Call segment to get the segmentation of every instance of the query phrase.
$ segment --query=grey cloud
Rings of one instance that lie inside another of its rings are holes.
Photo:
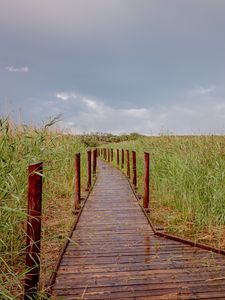
[[[29,68],[27,66],[21,67],[17,68],[19,67],[12,66],[9,66],[5,67],[6,70],[10,72],[16,72],[23,73],[27,73],[29,72]]]
[[[189,103],[168,105],[160,105],[156,108],[148,107],[128,107],[125,109],[115,108],[108,105],[102,101],[95,100],[81,96],[73,96],[77,94],[71,94],[70,99],[77,99],[80,101],[72,102],[67,102],[68,109],[77,113],[72,116],[68,116],[67,121],[63,121],[61,125],[63,128],[67,128],[75,132],[100,131],[118,133],[137,131],[146,134],[158,134],[161,132],[168,132],[180,134],[188,134],[213,133],[223,133],[225,130],[225,103],[224,99],[211,98],[205,101],[203,106],[202,103],[202,99],[189,99]]]

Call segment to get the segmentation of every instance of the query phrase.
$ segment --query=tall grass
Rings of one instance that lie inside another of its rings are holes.
[[[161,136],[157,137],[141,137],[135,141],[123,142],[116,144],[110,144],[108,147],[129,149],[137,151],[137,162],[138,184],[139,191],[143,193],[143,151],[151,152],[151,177],[150,181],[151,189],[151,204],[152,210],[151,215],[155,223],[164,227],[167,231],[180,234],[202,242],[210,243],[218,247],[225,248],[225,144],[225,140],[224,136],[190,136],[186,137],[166,136]]]
[[[77,152],[81,152],[82,182],[85,183],[86,157],[86,145],[82,142],[80,137],[49,131],[49,126],[55,123],[51,121],[40,129],[23,126],[17,127],[9,123],[9,119],[1,119],[0,124],[0,299],[20,299],[23,292],[23,285],[22,281],[25,271],[24,267],[25,239],[27,199],[27,166],[32,163],[43,161],[44,165],[43,200],[43,209],[42,256],[42,272],[47,278],[50,274],[54,261],[58,254],[59,249],[74,219],[73,213],[74,155]]]

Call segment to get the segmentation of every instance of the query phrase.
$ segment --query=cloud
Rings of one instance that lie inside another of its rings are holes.
[[[148,115],[148,110],[145,108],[132,108],[130,109],[125,109],[121,111],[125,114],[123,115],[125,115],[137,118],[147,117]]]
[[[90,108],[94,110],[98,110],[99,106],[96,101],[90,99],[84,98],[82,98],[82,101],[86,104],[88,108]]]
[[[57,92],[55,96],[57,96],[55,97],[63,101],[67,101],[70,97],[69,94],[60,92],[58,94]]]
[[[139,132],[147,135],[164,133],[187,134],[225,133],[225,102],[223,98],[213,98],[207,97],[204,101],[204,107],[202,104],[202,99],[189,97],[189,101],[181,102],[177,100],[172,104],[158,104],[154,106],[149,104],[144,107],[136,107],[132,104],[125,108],[111,105],[101,100],[95,99],[89,96],[88,97],[72,92],[68,93],[64,92],[55,94],[62,96],[69,100],[66,105],[62,104],[63,108],[67,107],[65,111],[66,113],[65,121],[61,123],[61,127],[68,130],[71,133],[96,132],[111,132],[116,134],[134,132]]]
[[[12,64],[11,66],[7,66],[5,69],[10,72],[26,73],[30,72],[29,71],[29,67],[26,66],[18,68],[19,67],[14,67]]]
[[[196,88],[190,90],[189,93],[189,95],[194,96],[203,96],[210,95],[214,90],[215,92],[216,86],[205,87],[199,86],[198,87],[194,87]]]

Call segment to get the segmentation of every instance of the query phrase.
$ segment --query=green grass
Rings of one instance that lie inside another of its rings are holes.
[[[106,145],[115,149],[128,149],[137,151],[138,190],[143,194],[143,155],[144,151],[149,152],[151,157],[150,168],[151,176],[150,180],[151,198],[151,217],[157,226],[163,226],[166,231],[184,236],[222,248],[225,248],[225,144],[225,136],[189,136],[185,137],[167,136],[161,136],[157,137],[141,137],[133,141],[124,142]]]
[[[17,127],[10,124],[8,119],[1,119],[0,124],[0,238],[0,299],[20,299],[23,292],[23,287],[22,280],[26,271],[24,267],[25,255],[25,251],[27,208],[27,169],[28,165],[36,162],[43,161],[44,165],[43,192],[43,218],[42,222],[43,226],[42,235],[42,282],[49,278],[61,245],[62,245],[74,219],[73,210],[74,168],[74,154],[80,151],[81,155],[82,181],[83,185],[86,183],[86,144],[82,142],[82,138],[51,131],[47,128],[55,122],[51,122],[39,129],[23,126]]]

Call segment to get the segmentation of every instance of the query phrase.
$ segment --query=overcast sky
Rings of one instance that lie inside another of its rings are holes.
[[[171,132],[175,134],[225,133],[225,0],[32,0],[0,0],[0,107],[1,115],[10,114],[14,119],[28,123],[40,124],[51,116],[63,113],[63,119],[59,126],[75,133],[99,131],[118,133],[125,132],[138,132],[148,134],[156,134],[164,132]]]

